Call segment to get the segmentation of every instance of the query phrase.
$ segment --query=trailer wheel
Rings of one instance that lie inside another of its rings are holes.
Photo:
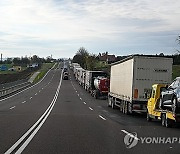
[[[123,103],[121,103],[120,106],[120,112],[124,113],[123,112]]]
[[[129,114],[128,103],[129,102],[125,101],[124,110],[124,114],[128,114],[127,115]]]
[[[95,90],[94,93],[95,98],[98,99],[99,97],[99,91],[97,90]]]
[[[124,101],[122,103],[122,113],[124,114],[128,114],[128,108],[127,103],[128,102]]]
[[[116,108],[114,100],[112,98],[111,102],[111,106],[113,110],[114,109]]]
[[[129,101],[128,104],[128,110],[129,114],[133,114],[132,107],[132,105]]]
[[[126,102],[122,101],[122,112],[124,115],[125,111],[125,103]]]

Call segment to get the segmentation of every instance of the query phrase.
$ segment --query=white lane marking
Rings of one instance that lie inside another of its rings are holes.
[[[94,110],[90,107],[89,108],[90,110]]]
[[[77,94],[78,96],[80,95],[78,94]]]
[[[16,106],[14,106],[10,108],[10,110],[14,109]]]
[[[0,102],[15,96],[27,90],[34,87],[34,86],[38,85],[40,83],[44,80],[45,77],[47,76],[48,73],[53,69],[54,66],[44,75],[44,77],[37,83],[15,94],[0,100]],[[55,64],[54,64],[55,65]]]
[[[79,99],[82,100],[82,98]]]
[[[44,89],[43,87],[42,90]]]
[[[77,91],[76,92],[77,94]]]
[[[23,101],[22,104],[26,103],[26,101]]]
[[[99,115],[100,118],[104,120],[106,120],[103,116]]]
[[[39,94],[41,91],[42,90],[39,90]]]
[[[34,94],[37,95],[37,93]]]
[[[82,102],[85,104],[86,104],[86,102]]]
[[[135,136],[131,133],[130,133],[125,130],[120,130],[123,132],[133,138],[137,140],[141,140]]]
[[[5,152],[5,154],[9,154],[15,150],[28,135],[32,132],[32,133],[21,146],[16,152],[16,154],[19,154],[23,152],[23,151],[33,138],[44,123],[48,117],[52,110],[55,104],[58,97],[62,81],[62,73],[61,71],[61,76],[59,84],[53,99],[51,103],[47,109],[44,113],[34,125],[19,139],[12,147]],[[34,131],[32,130],[36,127],[37,127]]]
[[[29,98],[32,99],[32,97]]]

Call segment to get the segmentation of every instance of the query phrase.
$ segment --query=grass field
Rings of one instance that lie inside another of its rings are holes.
[[[173,69],[171,70],[173,70],[172,79],[175,79],[176,77],[180,77],[180,65],[173,65]]]
[[[14,71],[10,71],[6,70],[8,71],[0,71],[0,74],[14,74],[16,72]],[[12,67],[12,64],[0,64],[2,65],[6,65],[8,69]]]
[[[8,71],[0,71],[0,74],[15,74],[19,72],[17,71],[12,71],[6,70]],[[6,65],[8,69],[13,67],[13,64],[4,64],[2,65]],[[21,68],[22,70],[21,71],[25,70],[26,68],[27,70],[27,67],[23,67]]]
[[[37,70],[40,72],[37,76],[33,82],[34,83],[38,82],[42,77],[43,79],[43,77],[46,73],[54,64],[55,63],[43,63],[40,70]]]

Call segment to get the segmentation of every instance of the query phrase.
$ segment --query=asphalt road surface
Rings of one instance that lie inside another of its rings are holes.
[[[63,64],[57,68],[51,69],[42,81],[26,90],[14,96],[0,101],[0,153],[5,153],[50,154],[83,154],[87,153],[98,154],[113,154],[144,153],[148,154],[155,153],[163,154],[168,153],[180,153],[180,131],[179,126],[171,128],[165,128],[161,126],[160,122],[156,121],[150,123],[146,121],[146,119],[144,115],[137,114],[128,116],[120,113],[118,109],[116,110],[107,107],[107,100],[97,100],[82,88],[74,78],[71,71],[70,80],[62,80],[62,72],[61,68]]]

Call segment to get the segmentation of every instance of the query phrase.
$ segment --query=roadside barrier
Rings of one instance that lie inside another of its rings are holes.
[[[9,95],[24,89],[32,84],[29,82],[25,82],[20,84],[19,84],[6,88],[0,90],[0,98],[2,98]]]

